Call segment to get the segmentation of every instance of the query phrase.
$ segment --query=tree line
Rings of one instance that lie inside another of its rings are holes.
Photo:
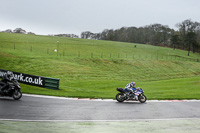
[[[200,23],[188,19],[174,25],[176,26],[178,30],[175,30],[168,27],[170,26],[159,24],[153,24],[137,28],[138,27],[123,27],[119,29],[113,30],[115,29],[106,29],[99,33],[93,33],[89,31],[86,31],[82,32],[80,38],[85,39],[105,40],[114,41],[126,42],[135,43],[147,44],[159,46],[171,47],[175,49],[180,49],[187,50],[188,52],[188,57],[190,53],[191,50],[194,54],[196,52],[200,52]],[[17,28],[14,30],[8,29],[2,32],[14,33],[27,34],[32,34],[36,34],[32,32],[25,32],[27,31],[21,28]],[[79,38],[79,36],[74,34],[58,34],[54,35],[48,35],[51,36],[68,37],[75,38]]]
[[[31,32],[25,32],[27,31],[21,28],[17,28],[14,30],[8,29],[4,31],[1,32],[12,33],[26,34],[28,34],[37,35],[35,33]],[[60,34],[50,35],[49,33],[49,36],[53,36],[66,37],[75,38],[79,38],[79,36],[74,34]]]
[[[123,27],[119,29],[114,30],[112,29],[106,29],[99,33],[93,33],[89,31],[82,32],[81,34],[81,38],[86,39],[106,40],[115,41],[125,42],[136,43],[147,44],[159,46],[173,47],[175,49],[179,49],[188,50],[188,57],[190,52],[190,51],[197,52],[200,50],[200,24],[199,22],[195,22],[189,19],[188,19],[176,24],[177,29],[179,30],[175,30],[168,27],[170,26],[159,24],[153,24],[137,28],[138,27]]]
[[[21,28],[17,28],[14,30],[8,29],[4,31],[1,32],[12,33],[26,34],[31,34],[35,35],[35,33],[31,32],[25,32],[27,31]]]

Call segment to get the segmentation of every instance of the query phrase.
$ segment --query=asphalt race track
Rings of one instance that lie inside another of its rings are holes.
[[[200,101],[171,101],[167,102],[163,101],[164,102],[154,101],[148,101],[144,104],[137,102],[129,102],[119,103],[114,100],[104,100],[98,101],[94,100],[79,100],[60,98],[42,97],[38,96],[38,97],[27,95],[23,95],[23,97],[18,101],[13,100],[12,98],[0,98],[0,120],[13,120],[36,121],[121,121],[149,119],[187,119],[200,118]]]
[[[67,133],[65,132],[74,133],[119,133],[123,132],[130,133],[150,133],[154,132],[159,133],[173,132],[184,133],[199,133],[200,129],[200,100],[164,101],[148,101],[144,104],[137,102],[129,102],[119,103],[114,100],[105,100],[95,99],[97,100],[86,99],[66,98],[32,95],[24,94],[22,98],[18,101],[13,100],[12,98],[0,98],[0,133],[42,133],[46,132],[51,133]]]

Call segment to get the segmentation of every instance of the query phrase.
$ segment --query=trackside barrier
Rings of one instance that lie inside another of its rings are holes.
[[[12,71],[14,75],[13,74],[13,78],[17,80],[22,83],[34,86],[42,87],[44,88],[58,90],[59,88],[59,83],[60,79],[46,77],[31,75],[22,73],[14,72]],[[0,69],[0,78],[7,73],[8,70],[6,70]]]
[[[58,90],[59,88],[59,83],[60,79],[50,78],[45,78],[45,88],[50,89],[54,89]]]

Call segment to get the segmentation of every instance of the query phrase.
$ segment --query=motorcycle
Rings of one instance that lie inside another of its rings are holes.
[[[1,87],[3,86],[0,86],[0,96],[5,97],[5,96],[12,97],[13,97],[14,100],[19,100],[22,96],[21,88],[19,82],[18,81],[13,79],[13,80],[10,81],[12,82],[8,82],[8,84],[5,89],[2,90]]]
[[[117,91],[121,92],[116,95],[116,100],[119,102],[124,102],[125,100],[127,101],[131,100],[136,101],[138,101],[139,99],[140,103],[145,103],[147,99],[147,98],[144,94],[144,93],[143,89],[138,87],[139,88],[132,88],[132,91],[128,92],[124,89],[122,88],[117,88]]]

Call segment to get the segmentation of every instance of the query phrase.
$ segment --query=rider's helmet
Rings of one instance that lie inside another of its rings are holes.
[[[132,87],[135,87],[135,82],[131,82]]]
[[[13,72],[9,71],[7,71],[7,78],[11,80],[13,77]]]

